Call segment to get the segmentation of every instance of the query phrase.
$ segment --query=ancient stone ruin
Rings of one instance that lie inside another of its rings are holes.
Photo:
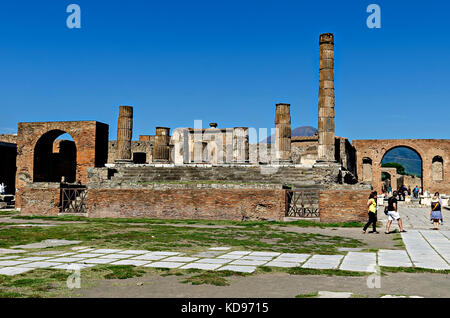
[[[280,220],[287,218],[311,218],[323,221],[352,221],[366,218],[365,204],[371,189],[382,191],[381,171],[394,174],[392,170],[381,168],[381,161],[386,152],[398,146],[410,147],[419,153],[423,161],[423,187],[430,191],[450,192],[450,177],[449,168],[450,140],[354,140],[352,145],[347,138],[335,136],[334,54],[334,34],[321,34],[319,41],[319,60],[318,135],[310,137],[291,137],[291,104],[276,104],[274,111],[274,142],[250,143],[250,136],[258,133],[251,127],[220,127],[220,123],[210,123],[209,128],[193,127],[179,128],[172,131],[169,127],[156,127],[156,135],[142,135],[133,141],[133,106],[119,106],[117,140],[108,140],[108,124],[93,121],[39,122],[18,124],[17,136],[13,139],[0,136],[0,150],[2,154],[10,153],[4,164],[8,169],[0,171],[0,180],[13,186],[16,197],[15,205],[24,214],[54,215],[76,213],[92,217],[133,217],[222,219],[245,220],[251,219]],[[74,141],[56,139],[64,133],[71,135]]]

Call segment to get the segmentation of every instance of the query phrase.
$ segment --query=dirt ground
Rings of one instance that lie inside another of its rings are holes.
[[[86,289],[82,288],[72,292],[72,297],[86,297],[90,298],[129,297],[133,298],[146,297],[200,298],[207,297],[242,298],[246,297],[265,298],[294,297],[301,294],[309,294],[321,291],[335,291],[352,292],[358,296],[373,297],[379,297],[386,294],[446,298],[450,297],[450,279],[449,275],[427,273],[391,273],[380,278],[380,288],[367,288],[367,277],[350,277],[314,275],[292,275],[285,273],[269,273],[245,277],[231,277],[229,286],[195,285],[180,283],[183,277],[169,276],[163,277],[157,274],[149,273],[142,277],[123,280],[104,280],[94,287]],[[83,278],[80,285],[83,287]]]

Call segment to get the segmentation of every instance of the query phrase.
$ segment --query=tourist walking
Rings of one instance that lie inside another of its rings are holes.
[[[438,230],[439,221],[443,222],[442,212],[441,210],[442,206],[442,202],[440,197],[439,192],[436,192],[432,200],[431,205],[430,219],[432,220],[434,226],[433,230]]]
[[[3,182],[2,184],[1,182],[0,187],[0,195],[4,195],[5,193],[5,189],[6,187]]]
[[[388,201],[388,210],[387,214],[388,218],[388,222],[387,222],[385,234],[390,234],[389,230],[391,224],[393,220],[397,220],[400,231],[401,232],[406,232],[403,228],[402,221],[398,212],[398,204],[397,195],[398,195],[397,191],[394,191],[393,196],[390,197]]]
[[[369,199],[367,203],[368,212],[368,216],[369,218],[367,223],[364,227],[363,230],[363,234],[366,234],[367,228],[372,224],[373,229],[373,233],[377,234],[380,233],[376,231],[377,213],[377,192],[372,192],[369,197]]]

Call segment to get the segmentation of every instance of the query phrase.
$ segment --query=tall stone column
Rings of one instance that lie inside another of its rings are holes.
[[[154,147],[153,152],[153,161],[156,162],[169,162],[169,158],[170,154],[169,152],[170,134],[170,128],[164,127],[156,127],[156,131]]]
[[[249,134],[248,127],[233,127],[233,162],[240,163],[245,163],[249,161]]]
[[[320,40],[319,44],[320,48],[319,63],[319,77],[318,128],[318,159],[321,161],[335,161],[335,111],[334,74],[334,37],[332,33],[320,34]]]
[[[291,123],[290,108],[290,104],[276,104],[275,127],[275,146],[276,154],[275,152],[276,161],[283,162],[291,162]]]
[[[133,123],[133,106],[119,106],[119,113],[117,133],[117,143],[116,162],[132,162],[131,157],[132,157],[131,150],[132,129]]]

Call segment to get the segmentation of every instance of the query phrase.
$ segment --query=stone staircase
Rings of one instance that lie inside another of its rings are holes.
[[[313,177],[314,173],[313,169],[307,167],[289,166],[198,166],[193,166],[126,166],[117,168],[117,172],[111,177],[111,182],[118,183],[148,183],[166,181],[172,182],[177,181],[185,182],[194,181],[212,181],[236,183],[265,183],[289,185],[298,188],[307,189],[316,187]]]

